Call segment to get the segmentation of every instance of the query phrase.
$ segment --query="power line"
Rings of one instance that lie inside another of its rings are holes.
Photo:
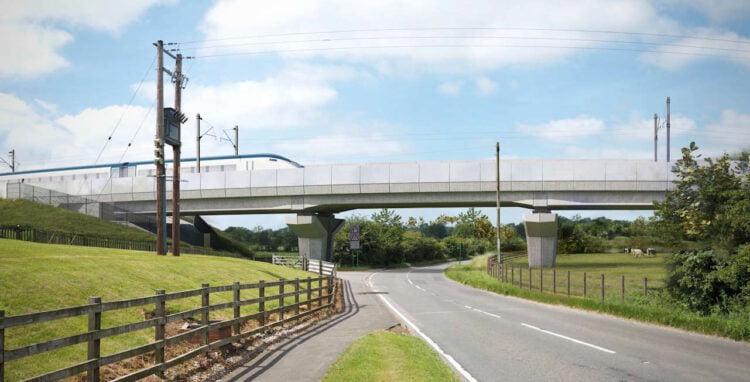
[[[264,38],[273,37],[283,37],[307,35],[340,34],[352,33],[387,32],[412,32],[435,31],[521,31],[544,32],[592,33],[650,37],[691,39],[722,42],[728,42],[744,44],[750,44],[750,41],[746,41],[735,39],[716,38],[685,34],[674,34],[607,30],[585,29],[555,28],[499,27],[414,27],[412,28],[385,28],[351,29],[280,33],[251,35],[199,40],[171,43],[175,45],[184,45],[197,44],[209,42]]]
[[[367,45],[357,46],[335,47],[302,48],[284,49],[275,49],[255,51],[235,52],[199,55],[193,56],[197,59],[204,58],[270,54],[285,53],[299,53],[325,51],[334,51],[388,49],[414,49],[437,48],[525,48],[583,50],[602,50],[627,52],[654,53],[678,55],[725,58],[725,55],[696,52],[685,52],[661,50],[608,47],[574,46],[556,45],[532,45],[510,44],[428,44],[420,45],[410,44],[408,45]],[[750,58],[750,55],[736,55],[733,57]]]
[[[725,48],[710,46],[653,42],[626,40],[616,40],[581,38],[551,37],[507,36],[392,36],[382,37],[358,37],[328,38],[297,40],[273,41],[257,41],[240,43],[200,46],[186,49],[194,50],[203,49],[232,48],[246,46],[273,45],[311,43],[323,43],[347,41],[399,40],[435,40],[439,39],[454,40],[460,39],[473,40],[526,40],[549,41],[587,42],[602,43],[644,45],[711,50],[744,53],[750,53],[750,49]]]

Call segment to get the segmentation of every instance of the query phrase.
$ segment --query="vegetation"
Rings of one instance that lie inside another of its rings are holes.
[[[667,193],[665,200],[656,204],[655,224],[662,236],[677,241],[684,239],[703,242],[707,244],[702,250],[684,249],[670,257],[667,289],[670,297],[686,308],[704,315],[714,314],[740,314],[750,321],[750,227],[750,153],[745,152],[732,156],[725,154],[717,159],[705,158],[702,164],[697,161],[701,155],[696,153],[699,148],[692,141],[690,146],[682,149],[682,158],[675,163],[673,171],[678,177],[675,190]]]
[[[256,251],[271,252],[283,251],[284,252],[297,252],[298,242],[297,236],[287,228],[282,228],[277,230],[265,229],[261,226],[257,226],[252,230],[242,227],[233,227],[226,228],[223,232],[230,237],[240,242],[247,244]]]
[[[336,381],[456,381],[460,380],[455,374],[426,343],[418,338],[412,336],[383,331],[378,331],[367,335],[354,342],[330,368],[324,380],[329,382]]]
[[[20,199],[14,200],[0,199],[0,227],[13,227],[30,228],[74,234],[96,238],[151,242],[155,242],[155,235],[140,229],[129,227],[90,216],[47,205]]]
[[[723,336],[738,340],[750,341],[750,321],[748,313],[735,312],[728,314],[703,315],[685,308],[677,301],[669,297],[668,293],[657,290],[647,295],[628,299],[623,303],[617,298],[608,299],[603,302],[599,299],[570,297],[522,289],[507,283],[502,283],[496,278],[486,275],[486,256],[478,256],[469,265],[453,265],[446,270],[447,277],[463,284],[501,294],[520,297],[545,303],[567,306],[610,314],[642,321],[655,323],[698,332]],[[597,269],[590,260],[591,254],[560,256],[568,262],[568,267],[572,266],[576,269],[587,269],[598,274],[606,272],[640,274],[638,273],[653,274],[657,268],[652,264],[643,266],[639,259],[632,259],[630,267],[626,258],[619,255],[617,260],[601,263]],[[611,263],[617,264],[617,271],[612,270]]]
[[[0,310],[5,310],[7,316],[85,304],[90,296],[100,296],[104,302],[153,295],[156,289],[164,289],[168,292],[195,289],[203,283],[214,285],[228,285],[235,281],[245,282],[268,281],[283,278],[307,277],[308,273],[270,264],[235,258],[184,255],[178,258],[167,256],[155,256],[153,253],[60,245],[49,245],[0,239]],[[86,332],[86,316],[6,330],[6,349]],[[25,378],[85,360],[85,344],[83,344],[8,363],[6,370],[10,380]],[[145,330],[102,340],[102,352],[107,355],[126,348],[145,344],[153,340],[153,330]],[[148,307],[141,307],[104,314],[103,327],[141,321]],[[171,313],[200,306],[200,297],[167,303],[167,310]],[[227,295],[211,295],[212,302],[231,301],[230,291]],[[231,310],[211,312],[212,318],[229,318]],[[243,306],[243,315],[258,309],[256,305]],[[245,298],[253,298],[249,290]]]

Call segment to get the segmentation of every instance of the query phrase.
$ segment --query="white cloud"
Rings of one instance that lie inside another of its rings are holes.
[[[373,128],[355,127],[350,126],[350,131],[343,133],[331,133],[306,139],[292,140],[279,143],[273,146],[274,152],[282,153],[305,164],[340,162],[359,162],[388,161],[389,156],[405,152],[410,147],[407,143],[389,138],[380,132],[368,132]]]
[[[0,76],[29,78],[55,71],[70,65],[60,53],[62,48],[73,41],[73,37],[65,28],[80,27],[117,34],[124,26],[133,22],[147,9],[156,4],[173,3],[177,0],[132,0],[128,1],[108,0],[68,1],[43,0],[26,0],[28,1],[5,2],[0,6],[0,48],[6,53],[0,61]]]
[[[750,57],[746,53],[750,38],[744,38],[733,32],[719,31],[706,28],[698,28],[696,29],[685,30],[681,32],[692,37],[680,38],[670,42],[671,45],[664,45],[657,47],[655,52],[643,53],[640,58],[644,62],[655,65],[663,69],[678,69],[699,60],[712,59],[727,59],[750,67]]]
[[[607,147],[590,147],[570,146],[565,148],[564,152],[565,156],[575,159],[649,159],[653,159],[653,152],[648,150],[638,149],[630,149],[619,147],[615,147],[611,146]]]
[[[464,82],[462,81],[448,81],[440,84],[437,89],[439,93],[448,96],[455,96],[459,95],[463,86]]]
[[[485,96],[490,95],[496,91],[497,85],[494,81],[486,77],[480,77],[475,80],[475,84],[479,93],[480,94]]]
[[[516,125],[516,131],[543,139],[554,140],[572,140],[604,132],[605,126],[603,121],[599,119],[584,115],[581,115],[574,118],[554,120],[549,122],[533,125]]]
[[[724,152],[732,153],[741,150],[750,150],[750,114],[742,114],[734,110],[724,110],[721,114],[719,120],[705,127],[703,139],[706,143],[705,145],[699,142],[699,146],[708,148],[714,154],[720,154]]]
[[[582,30],[651,31],[674,30],[674,22],[659,15],[655,7],[648,0],[611,0],[592,2],[553,2],[538,0],[519,2],[511,0],[486,0],[472,1],[471,6],[455,1],[421,2],[406,2],[395,0],[366,0],[354,2],[343,0],[323,0],[319,1],[293,0],[276,3],[258,0],[220,0],[207,13],[200,27],[207,40],[266,35],[262,37],[207,43],[203,53],[212,54],[275,50],[297,50],[283,55],[301,58],[318,56],[354,62],[366,62],[378,68],[402,68],[451,72],[484,71],[515,64],[545,64],[573,54],[576,49],[556,48],[561,46],[592,47],[602,45],[593,41],[534,40],[534,38],[567,37],[571,38],[592,37],[590,33],[568,32],[523,29],[515,30],[511,27],[531,26],[554,29],[574,28]],[[348,33],[294,34],[300,31],[348,31]],[[385,26],[412,28],[408,30],[381,30]],[[352,47],[367,47],[363,49],[348,49]],[[435,26],[448,29],[434,30]],[[537,48],[520,47],[530,45]]]

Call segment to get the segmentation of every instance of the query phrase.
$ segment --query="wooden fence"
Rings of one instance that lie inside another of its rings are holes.
[[[332,276],[312,278],[274,281],[243,284],[236,282],[231,285],[211,286],[204,284],[199,289],[170,293],[160,290],[156,290],[156,295],[120,301],[103,302],[100,297],[91,297],[87,305],[6,317],[4,311],[0,311],[0,382],[5,381],[5,365],[9,362],[82,343],[88,343],[87,361],[28,379],[30,381],[52,381],[84,373],[88,381],[98,381],[101,367],[153,351],[154,361],[153,365],[116,379],[116,381],[133,381],[152,375],[163,375],[164,371],[196,356],[222,347],[236,341],[333,306],[337,283]],[[4,348],[6,329],[29,326],[23,330],[33,330],[34,324],[65,319],[79,316],[88,316],[88,332],[11,349]],[[106,338],[142,330],[154,327],[154,342],[108,355],[101,355],[101,341]],[[140,306],[154,307],[155,316],[142,321],[102,329],[102,316],[106,313]],[[165,328],[167,323],[180,321],[198,316],[199,327],[167,338]],[[165,359],[165,347],[186,341],[200,335],[200,346],[170,359]],[[198,296],[202,297],[200,307],[167,315],[167,303]],[[232,309],[233,318],[220,321],[210,321],[210,312]],[[211,294],[232,292],[232,300],[224,303],[210,304]],[[231,327],[231,335],[211,341],[209,335],[220,329]],[[241,316],[241,307],[257,304],[257,313]],[[258,321],[256,328],[242,332],[240,325],[252,320]],[[257,290],[258,298],[241,299],[242,291]],[[278,293],[269,295],[269,288],[278,288]],[[276,321],[271,321],[271,314],[276,314]],[[306,308],[302,313],[300,307]],[[293,303],[286,302],[293,299]]]
[[[82,236],[82,235],[20,227],[0,227],[0,238],[28,241],[40,243],[86,246],[119,249],[147,251],[152,252],[156,251],[156,242],[121,240],[123,239],[110,239]],[[180,250],[184,253],[218,256],[233,257],[242,257],[238,254],[229,252],[212,250],[206,248],[187,245],[183,243]]]
[[[647,277],[637,279],[600,274],[593,274],[585,272],[560,271],[556,269],[532,268],[504,263],[498,264],[496,258],[490,257],[487,261],[487,275],[522,289],[533,291],[562,295],[569,297],[598,298],[602,301],[623,302],[629,297],[648,295],[650,289],[654,288],[654,282],[650,285]]]

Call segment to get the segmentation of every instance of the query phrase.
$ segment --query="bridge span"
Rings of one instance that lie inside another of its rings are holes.
[[[181,213],[188,215],[213,215],[267,213],[298,213],[287,221],[291,229],[299,235],[301,254],[311,258],[330,259],[332,255],[331,240],[344,221],[334,218],[335,213],[361,208],[472,207],[495,207],[496,176],[494,159],[467,161],[436,161],[319,165],[291,168],[181,173]],[[674,177],[668,163],[643,160],[569,160],[542,159],[538,160],[502,160],[500,172],[501,205],[530,208],[534,213],[524,216],[531,264],[539,266],[553,266],[556,250],[556,215],[551,211],[597,209],[605,210],[652,209],[654,201],[663,200],[665,190],[672,190]],[[48,189],[112,203],[136,213],[155,214],[155,182],[152,176],[130,176],[107,179],[85,179],[31,183]],[[6,197],[14,197],[13,184],[7,183]]]

